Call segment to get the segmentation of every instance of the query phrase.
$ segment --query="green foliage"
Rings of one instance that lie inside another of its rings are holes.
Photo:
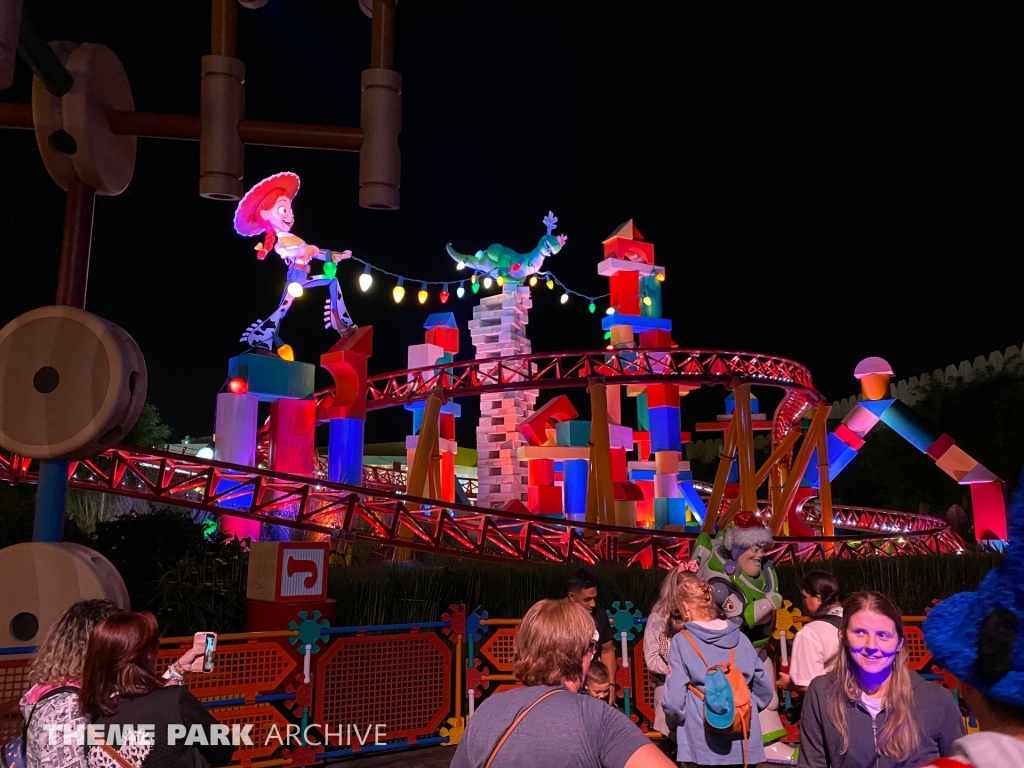
[[[157,586],[162,574],[187,555],[204,552],[205,543],[202,525],[194,521],[187,513],[172,509],[160,509],[141,513],[134,511],[115,520],[96,524],[97,548],[118,570],[127,585],[133,608],[140,610],[153,610],[158,600]]]
[[[33,533],[35,509],[35,485],[22,485],[12,486],[0,483],[0,549],[16,544],[31,541]],[[65,522],[64,541],[92,547],[96,545],[93,536],[74,519],[69,517]]]
[[[156,406],[147,400],[136,423],[124,440],[124,444],[142,447],[159,447],[167,443],[172,432],[171,427],[163,423]]]
[[[1012,356],[999,371],[989,368],[977,373],[968,381],[958,379],[951,383],[930,382],[915,392],[918,398],[913,407],[922,417],[953,437],[961,448],[1006,481],[1008,491],[1013,489],[1024,463],[1024,360]],[[971,509],[969,489],[958,485],[933,463],[932,459],[916,450],[882,423],[872,429],[858,456],[833,483],[834,495],[843,503],[911,511],[926,508],[941,517],[952,504]]]
[[[160,576],[158,589],[159,603],[156,612],[163,634],[172,636],[192,634],[196,631],[206,630],[222,633],[240,632],[245,630],[247,609],[246,588],[248,557],[241,542],[236,537],[229,540],[222,534],[215,539],[206,542],[206,546],[198,552],[189,552]]]
[[[338,601],[338,621],[346,626],[436,621],[449,605],[463,603],[471,610],[479,605],[493,617],[520,617],[538,599],[564,597],[566,580],[576,566],[494,564],[445,559],[442,565],[433,567],[332,567],[329,574],[329,595]],[[795,605],[800,606],[798,582],[805,572],[816,569],[834,571],[845,590],[874,589],[894,596],[906,615],[920,615],[934,598],[944,598],[955,592],[976,588],[984,574],[998,561],[998,555],[971,553],[965,555],[879,558],[779,568],[781,591]],[[600,603],[607,608],[615,601],[629,601],[646,614],[656,599],[665,571],[596,567],[590,569],[598,582]]]

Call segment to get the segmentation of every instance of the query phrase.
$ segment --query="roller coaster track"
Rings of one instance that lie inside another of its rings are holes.
[[[393,489],[345,485],[152,450],[121,447],[70,465],[69,487],[276,524],[327,536],[340,543],[360,540],[457,557],[509,562],[603,563],[668,568],[690,556],[694,535],[566,522],[560,519],[459,505],[438,505],[435,501],[407,496]],[[779,538],[771,555],[777,563],[805,562],[829,559],[857,559],[877,555],[962,552],[967,546],[942,521],[925,516],[861,508],[834,507],[833,516],[837,527],[855,528],[858,533],[847,537]],[[37,462],[0,452],[0,481],[34,483],[37,479]],[[804,514],[809,520],[821,513],[811,505]]]

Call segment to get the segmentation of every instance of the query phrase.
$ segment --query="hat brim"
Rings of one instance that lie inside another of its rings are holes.
[[[293,199],[299,190],[300,184],[299,176],[290,172],[282,172],[262,180],[248,191],[239,202],[234,217],[234,226],[237,233],[244,236],[251,236],[260,234],[265,231],[264,225],[258,216],[257,209],[269,193],[276,189],[280,189],[288,199]]]
[[[716,713],[705,707],[704,710],[706,721],[710,726],[719,730],[724,730],[731,727],[735,719],[735,711],[731,709],[725,713]]]

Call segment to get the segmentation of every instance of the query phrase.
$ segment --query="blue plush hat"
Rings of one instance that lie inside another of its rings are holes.
[[[976,592],[966,592],[955,594],[932,609],[923,625],[926,644],[937,663],[957,677],[991,698],[1018,707],[1024,707],[1024,474],[1008,514],[1009,541],[1004,560],[987,574]]]

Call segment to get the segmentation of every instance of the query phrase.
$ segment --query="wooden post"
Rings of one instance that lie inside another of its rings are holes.
[[[736,443],[738,460],[740,492],[739,498],[740,511],[757,512],[757,488],[759,484],[755,482],[755,469],[750,388],[750,384],[741,384],[734,389],[736,420],[734,424],[736,431]]]
[[[703,533],[713,533],[718,517],[732,463],[736,459],[735,448],[735,438],[737,418],[735,408],[732,419],[723,436],[723,444],[712,492],[708,504],[702,529]]]
[[[607,525],[614,524],[614,485],[612,479],[606,385],[595,383],[590,385],[592,417],[590,462],[591,470],[591,481],[588,485],[588,521],[591,507],[591,497],[593,495],[596,523]]]
[[[818,433],[824,430],[831,407],[827,404],[818,407],[815,412],[809,429],[795,459],[782,493],[782,497],[778,507],[773,510],[771,527],[775,535],[779,535],[789,507],[802,480],[810,460],[811,453],[816,446]]]
[[[799,429],[794,429],[789,432],[784,440],[757,471],[754,480],[755,487],[759,487],[771,473],[774,475],[777,466],[793,446],[800,435]],[[721,527],[728,525],[739,511],[739,498],[734,498],[730,503],[720,522]]]

